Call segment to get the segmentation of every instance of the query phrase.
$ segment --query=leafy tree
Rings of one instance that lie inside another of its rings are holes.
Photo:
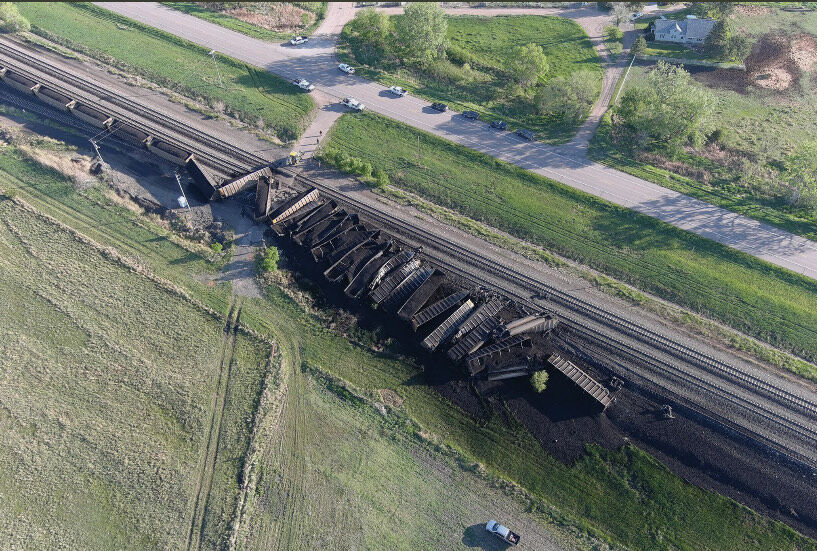
[[[391,25],[389,16],[370,7],[359,12],[347,28],[349,33],[354,37],[350,42],[356,47],[355,55],[363,62],[368,63],[380,59],[388,50],[388,40],[391,30]]]
[[[645,54],[647,49],[647,43],[645,37],[642,35],[635,40],[630,50],[630,53],[635,56]]]
[[[794,152],[785,159],[785,171],[783,176],[784,182],[789,186],[789,200],[795,205],[817,208],[817,141],[802,143]]]
[[[621,23],[627,21],[634,11],[629,7],[627,3],[618,2],[614,2],[612,6],[612,14],[615,20],[615,24],[617,27],[621,25]]]
[[[509,70],[514,80],[525,87],[531,86],[540,80],[547,72],[549,68],[548,60],[541,46],[531,43],[518,47],[515,53],[509,64]]]
[[[535,102],[540,112],[544,114],[560,116],[564,118],[576,121],[582,119],[596,101],[598,77],[593,73],[588,71],[573,72],[569,77],[558,77],[553,79],[536,94]]]
[[[606,41],[612,42],[620,41],[623,37],[623,32],[618,27],[610,25],[605,27],[604,32],[604,36]]]
[[[30,30],[30,24],[28,20],[20,14],[16,6],[11,2],[2,2],[0,5],[0,31],[12,33],[17,32],[26,32]]]
[[[725,20],[734,10],[734,3],[730,2],[693,2],[691,8],[693,14],[701,18],[709,18],[717,20]]]
[[[213,242],[210,246],[213,251],[217,254],[220,254],[223,250],[223,244],[219,242]]]
[[[710,93],[692,79],[689,73],[680,67],[660,61],[647,76],[643,84],[628,89],[623,95],[620,107],[616,111],[616,122],[627,130],[627,134],[634,139],[634,145],[653,148],[664,147],[672,149],[689,142],[697,146],[703,143],[711,125],[711,116],[713,108],[713,99]]]
[[[725,55],[727,59],[738,61],[742,61],[751,53],[752,47],[752,43],[749,38],[741,34],[732,34],[729,39]]]
[[[353,32],[357,35],[360,41],[373,45],[381,46],[385,44],[387,38],[391,27],[389,16],[372,8],[367,8],[357,13],[352,23]]]
[[[538,393],[542,393],[546,389],[549,378],[548,372],[544,370],[540,370],[532,374],[530,380],[531,385],[534,391]]]
[[[397,18],[394,25],[397,36],[397,42],[404,55],[408,60],[415,61],[424,66],[430,62],[444,56],[447,42],[447,22],[444,10],[435,3],[418,2],[408,4],[402,17]]]
[[[274,247],[268,247],[266,251],[259,256],[259,264],[260,270],[264,273],[268,273],[275,272],[278,267],[278,262],[280,257],[278,249]]]

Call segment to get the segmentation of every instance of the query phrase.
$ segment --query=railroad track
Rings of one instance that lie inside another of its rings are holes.
[[[767,381],[590,303],[502,264],[485,255],[470,251],[419,226],[400,222],[371,207],[350,201],[345,195],[314,179],[299,175],[299,180],[318,189],[327,196],[340,200],[379,224],[405,232],[423,242],[474,267],[474,271],[468,271],[442,258],[436,258],[437,263],[468,280],[485,283],[480,272],[489,272],[494,276],[547,299],[551,308],[571,330],[594,342],[600,347],[635,361],[663,374],[671,374],[678,380],[702,391],[714,395],[797,435],[810,444],[817,444],[817,429],[738,394],[722,385],[705,380],[688,370],[658,357],[649,350],[656,349],[686,364],[697,367],[723,380],[730,380],[750,392],[762,395],[786,408],[793,408],[810,417],[817,417],[817,404]],[[118,96],[104,87],[20,50],[15,43],[0,39],[0,52],[108,103],[125,112],[158,126],[162,130],[150,129],[151,133],[169,141],[186,147],[198,156],[203,154],[210,165],[229,175],[244,172],[268,163],[265,159],[192,126],[181,123],[174,118],[130,98]],[[541,305],[501,285],[489,284],[530,308],[542,309]],[[770,440],[742,425],[741,432],[749,431],[754,439]],[[602,331],[588,323],[588,319],[603,327]],[[131,123],[131,119],[119,112],[119,116]],[[26,69],[16,66],[17,70],[26,75]],[[814,458],[806,458],[809,463],[814,464]],[[210,151],[202,153],[202,145]],[[638,342],[629,342],[621,336]],[[794,451],[802,459],[806,457]]]
[[[343,194],[317,180],[300,175],[297,179],[310,186],[316,187],[326,196],[351,205],[361,214],[386,227],[393,227],[444,253],[435,259],[436,263],[468,280],[485,284],[477,272],[466,272],[454,263],[447,261],[447,257],[461,258],[481,271],[487,271],[534,293],[548,292],[551,299],[558,297],[563,308],[553,310],[569,328],[595,341],[604,348],[651,366],[653,370],[674,374],[675,378],[745,409],[780,427],[791,431],[808,441],[817,444],[817,432],[815,428],[781,413],[770,411],[757,402],[741,396],[723,386],[704,379],[633,345],[612,334],[601,333],[574,315],[577,313],[632,337],[639,337],[644,345],[666,351],[676,357],[684,353],[689,354],[692,359],[678,358],[702,367],[723,366],[728,369],[709,371],[720,378],[733,377],[748,390],[765,394],[771,399],[787,406],[794,405],[809,415],[817,411],[817,405],[761,379],[741,371],[701,352],[672,341],[668,338],[570,295],[499,263],[489,257],[460,247],[455,243],[417,225],[409,226],[366,206],[350,202]],[[497,287],[498,291],[511,296],[518,302],[534,309],[542,309],[538,303],[507,288]]]

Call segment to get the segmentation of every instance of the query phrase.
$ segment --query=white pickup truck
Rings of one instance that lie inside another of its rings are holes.
[[[520,540],[520,536],[501,524],[494,520],[489,520],[486,524],[486,531],[496,536],[506,542],[514,546],[518,544]]]
[[[308,81],[304,79],[293,79],[293,84],[306,91],[310,91],[314,90],[315,86]]]
[[[365,105],[358,100],[351,97],[347,97],[342,100],[342,104],[351,109],[358,111],[362,111],[365,109]]]

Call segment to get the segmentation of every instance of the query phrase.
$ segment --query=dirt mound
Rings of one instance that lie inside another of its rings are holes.
[[[783,91],[789,88],[798,78],[802,70],[799,64],[795,62],[794,49],[796,41],[794,37],[784,34],[772,33],[764,36],[755,45],[751,53],[745,60],[747,82],[758,87],[771,90]]]
[[[384,403],[394,408],[400,407],[405,400],[393,391],[389,389],[379,389],[378,391],[381,399]]]
[[[747,5],[739,5],[735,7],[735,10],[738,14],[748,16],[756,16],[765,15],[769,13],[769,9],[767,7]]]
[[[801,70],[807,72],[817,69],[817,41],[813,35],[803,34],[796,37],[791,43],[791,57],[796,66]]]

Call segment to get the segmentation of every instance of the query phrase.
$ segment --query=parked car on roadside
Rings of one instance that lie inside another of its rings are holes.
[[[636,12],[631,15],[630,18],[631,21],[634,21],[638,19],[643,16],[643,13],[641,12]]]
[[[448,107],[446,104],[440,102],[436,102],[431,104],[431,108],[438,111],[443,112],[447,111]]]
[[[296,79],[292,81],[294,84],[303,90],[308,91],[312,91],[315,87],[313,84],[308,81],[304,79]]]
[[[310,40],[309,39],[308,37],[300,36],[296,36],[290,40],[290,44],[293,45],[301,45],[306,43]]]
[[[339,70],[348,74],[353,74],[356,70],[351,66],[347,64],[339,64],[338,66]]]
[[[407,93],[407,91],[403,88],[399,86],[391,86],[389,89],[390,92],[395,95],[399,97],[404,97]]]
[[[497,121],[492,121],[490,124],[491,128],[493,128],[499,130],[506,130],[507,128],[507,124],[505,121],[501,120],[495,120]]]
[[[478,120],[480,116],[478,112],[468,110],[470,111],[464,111],[462,112],[462,116],[468,119],[474,120]]]
[[[361,111],[365,109],[365,105],[358,100],[352,97],[347,97],[342,100],[342,104],[349,108],[357,111]]]
[[[534,141],[535,139],[535,134],[531,130],[520,128],[521,129],[517,129],[516,134],[522,138],[528,141]]]

